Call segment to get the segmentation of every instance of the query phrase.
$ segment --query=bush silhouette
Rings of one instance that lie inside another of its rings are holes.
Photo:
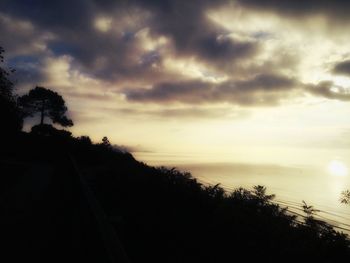
[[[64,130],[60,130],[55,128],[51,125],[47,124],[39,124],[41,125],[36,125],[31,128],[31,133],[36,135],[45,136],[64,137],[69,137],[71,136],[71,132]]]

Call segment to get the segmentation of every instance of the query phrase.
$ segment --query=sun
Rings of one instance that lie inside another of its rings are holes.
[[[348,173],[348,169],[346,165],[340,161],[338,160],[332,160],[328,165],[328,170],[331,175],[339,177],[343,177],[347,175]]]

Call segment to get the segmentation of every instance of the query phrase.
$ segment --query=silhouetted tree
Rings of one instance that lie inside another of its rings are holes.
[[[340,198],[341,203],[346,204],[350,204],[350,190],[346,190],[342,192],[341,195],[341,200]]]
[[[9,79],[10,74],[14,72],[14,70],[7,70],[0,66],[0,114],[1,122],[5,125],[2,125],[1,133],[10,133],[21,130],[23,122],[21,114],[17,106],[16,98],[13,94],[14,85]],[[4,63],[4,55],[3,57],[4,49],[0,46],[0,63]]]
[[[305,201],[301,201],[303,202],[302,209],[303,207],[303,212],[305,213],[307,218],[313,218],[316,213],[321,212],[318,210],[313,208],[315,207],[307,205]]]
[[[102,139],[102,145],[106,147],[107,148],[111,148],[111,145],[109,140],[105,135]]]
[[[31,90],[30,90],[28,94],[23,96],[19,98],[19,103],[22,108],[24,113],[26,117],[35,115],[36,113],[40,113],[40,125],[43,125],[45,117],[47,117],[51,119],[53,123],[57,123],[64,127],[70,126],[74,125],[73,124],[72,120],[67,118],[66,114],[67,108],[64,99],[57,93],[51,90],[41,87],[37,87]]]
[[[321,211],[313,208],[315,207],[307,205],[305,201],[303,201],[303,205],[302,206],[303,210],[306,215],[305,221],[305,225],[317,232],[319,236],[325,236],[330,234],[328,233],[332,233],[335,232],[332,226],[326,222],[315,218],[315,215]]]
[[[253,187],[253,193],[258,200],[263,204],[264,204],[274,199],[275,197],[275,195],[267,195],[266,192],[266,187],[259,185]]]

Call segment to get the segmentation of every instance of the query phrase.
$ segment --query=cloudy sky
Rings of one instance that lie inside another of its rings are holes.
[[[55,90],[64,96],[75,124],[72,130],[76,136],[85,134],[97,141],[106,135],[112,142],[129,147],[148,160],[163,158],[174,161],[218,161],[318,165],[337,159],[350,164],[350,41],[349,1],[333,0],[286,1],[278,0],[194,0],[190,1],[170,0],[74,0],[0,0],[0,45],[5,48],[7,65],[16,68],[17,93],[22,93],[37,85]]]

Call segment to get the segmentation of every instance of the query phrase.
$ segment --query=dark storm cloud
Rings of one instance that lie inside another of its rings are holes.
[[[7,67],[15,69],[15,72],[10,77],[13,82],[18,86],[24,83],[31,85],[35,85],[44,79],[41,69],[43,65],[40,58],[43,54],[41,47],[47,37],[45,34],[35,30],[29,23],[22,21],[17,21],[8,16],[0,14],[0,44],[5,50],[5,60]]]
[[[0,43],[6,50],[6,54],[12,54],[17,53],[21,54],[30,52],[33,55],[38,55],[39,51],[34,45],[39,42],[43,42],[42,34],[36,30],[32,28],[29,24],[22,21],[17,21],[8,16],[0,14]]]
[[[65,55],[69,55],[74,58],[75,66],[84,72],[102,79],[114,79],[140,74],[147,69],[148,65],[131,63],[131,58],[135,51],[135,43],[131,40],[120,34],[103,34],[94,28],[94,21],[96,17],[103,9],[103,1],[61,1],[45,1],[41,0],[25,1],[9,1],[5,0],[1,2],[1,11],[17,19],[23,19],[31,22],[37,30],[46,31],[51,33],[53,37],[47,40],[46,44],[49,50],[56,56]],[[120,4],[116,2],[113,9],[108,10],[110,13],[120,11]],[[17,38],[16,32],[10,32],[6,35],[12,36],[13,40]],[[30,41],[38,41],[34,35]],[[17,43],[25,43],[17,39]],[[113,15],[118,15],[118,13],[113,13]],[[103,64],[98,62],[103,60]],[[8,41],[4,41],[5,45]]]
[[[79,0],[75,1],[61,0],[44,1],[46,0],[17,1],[3,0],[1,4],[1,11],[17,18],[29,20],[36,27],[54,34],[54,38],[47,42],[48,47],[56,56],[64,54],[71,55],[83,71],[103,79],[119,79],[137,76],[142,77],[153,73],[150,63],[142,63],[142,59],[150,55],[146,53],[140,57],[141,63],[136,63],[137,59],[133,56],[139,51],[135,43],[134,34],[142,28],[148,27],[153,37],[163,35],[169,37],[172,41],[178,56],[194,56],[198,59],[217,67],[226,68],[237,60],[251,56],[257,52],[258,47],[257,43],[232,39],[226,35],[230,33],[209,21],[205,15],[207,9],[217,7],[228,1],[179,1],[175,0],[153,1],[130,0],[120,1],[106,1]],[[97,31],[93,26],[93,21],[99,13],[115,18],[118,21],[121,16],[129,16],[140,20],[133,26],[125,26],[123,35],[113,34],[105,34]],[[151,14],[143,18],[142,9]],[[159,53],[156,58],[158,63],[162,61]],[[97,61],[104,60],[103,66]],[[158,51],[154,49],[153,54]]]
[[[153,88],[149,89],[126,90],[125,94],[128,100],[134,101],[151,102],[159,102],[163,103],[176,101],[181,102],[194,103],[208,100],[208,101],[212,100],[214,85],[207,83],[199,81],[189,81],[185,82],[181,82],[163,83],[156,84]]]
[[[229,81],[219,84],[207,83],[209,82],[196,81],[165,83],[161,83],[154,86],[150,89],[125,90],[125,94],[127,99],[131,101],[144,102],[169,103],[174,102],[186,103],[190,104],[197,103],[210,103],[225,102],[242,105],[274,105],[278,104],[280,100],[286,97],[287,93],[291,92],[297,88],[297,82],[293,79],[280,75],[268,74],[258,75],[251,79],[238,81]]]
[[[11,80],[16,84],[20,84],[25,83],[29,84],[36,85],[42,81],[45,77],[41,69],[43,66],[39,60],[34,56],[16,56],[15,58],[9,59],[7,63],[10,68],[14,68],[15,72],[10,76]]]
[[[204,0],[184,1],[170,0],[156,1],[140,1],[140,4],[153,11],[155,15],[151,21],[153,29],[157,32],[171,37],[179,53],[197,55],[201,58],[210,62],[222,63],[224,64],[230,61],[238,58],[247,57],[254,54],[258,48],[257,44],[252,42],[234,40],[227,37],[228,31],[209,21],[206,17],[206,10],[215,8],[227,3],[230,1],[208,1]]]
[[[350,60],[346,60],[341,62],[340,62],[335,65],[333,69],[333,73],[337,74],[346,75],[350,75]]]
[[[331,81],[323,81],[315,85],[308,85],[307,88],[308,91],[313,94],[316,95],[330,99],[333,99],[345,101],[349,101],[350,99],[350,95],[349,90],[345,88],[338,85],[336,85]]]
[[[248,80],[236,81],[227,81],[220,84],[216,84],[199,81],[164,83],[157,84],[150,89],[125,90],[126,97],[129,101],[140,102],[149,102],[165,104],[170,103],[196,104],[201,103],[216,103],[225,102],[245,106],[272,106],[280,104],[282,100],[297,94],[301,95],[306,93],[325,98],[344,101],[350,101],[350,93],[347,88],[335,84],[331,81],[323,81],[317,84],[304,84],[295,79],[276,74],[260,74]]]
[[[25,18],[33,22],[46,28],[53,28],[73,31],[79,29],[84,29],[89,26],[90,21],[86,19],[93,15],[93,1],[77,0],[72,1],[64,0],[54,0],[50,1],[42,0],[24,0],[20,1],[6,0],[2,0],[0,5],[2,12],[10,14],[21,18]]]
[[[156,119],[163,120],[175,120],[179,118],[192,120],[197,119],[215,119],[224,117],[232,119],[237,119],[244,118],[249,116],[250,112],[240,109],[220,108],[214,107],[208,108],[193,106],[188,106],[184,108],[171,108],[167,107],[166,109],[155,109],[151,110],[143,109],[128,108],[110,109],[103,108],[103,112],[109,111],[114,114],[120,114],[129,118],[140,118],[144,120],[146,118]]]
[[[91,93],[87,91],[81,92],[78,93],[74,91],[74,87],[71,87],[71,91],[64,91],[64,95],[71,98],[75,98],[92,101],[97,101],[104,102],[113,100],[113,97],[106,95],[108,94],[98,93]]]
[[[216,63],[218,67],[235,62],[235,60],[242,58],[248,58],[256,53],[258,48],[256,43],[253,42],[233,40],[228,37],[222,36],[220,37],[213,33],[206,36],[201,36],[194,45],[191,49],[194,53],[198,53],[202,59],[207,60],[207,62]]]
[[[300,1],[284,0],[237,0],[243,6],[244,6],[260,10],[268,10],[275,11],[279,13],[286,14],[292,16],[301,16],[316,15],[321,14],[332,18],[339,19],[349,19],[348,13],[350,6],[350,2],[346,0],[304,0]]]
[[[30,0],[26,1],[0,0],[0,45],[4,45],[12,56],[12,62],[18,65],[19,73],[25,77],[19,81],[28,82],[39,82],[45,77],[40,69],[45,58],[68,55],[73,58],[70,66],[92,78],[119,83],[136,80],[152,85],[151,89],[132,89],[123,91],[129,101],[162,103],[177,102],[190,104],[224,102],[242,105],[276,105],[293,93],[304,89],[303,84],[292,78],[269,72],[279,72],[280,67],[289,68],[298,64],[299,58],[277,55],[264,62],[262,66],[254,68],[254,58],[259,52],[260,42],[271,35],[267,32],[258,32],[252,37],[237,39],[226,29],[207,18],[207,11],[221,7],[231,1],[225,0],[212,1],[208,0],[194,0],[190,1],[172,0],[123,0],[119,1],[105,0]],[[323,14],[333,17],[344,17],[350,5],[348,1],[320,1],[240,0],[241,5],[250,8],[270,10],[293,15]],[[162,67],[164,56],[179,58],[192,58],[204,64],[204,68],[212,68],[232,78],[237,78],[244,67],[246,80],[236,80],[230,79],[219,85],[199,80],[184,80],[180,73],[176,76]],[[137,34],[144,29],[149,30],[150,37],[154,39],[165,35],[170,41],[170,51],[154,50],[142,50],[137,41]],[[305,88],[307,92],[328,98],[345,100],[349,97],[342,91],[338,94],[332,91],[332,85],[323,83]],[[101,32],[95,28],[94,21],[100,15],[113,18],[110,32]],[[344,61],[335,66],[334,73],[350,74],[350,62]],[[85,94],[73,93],[69,95],[88,99],[103,100],[104,96],[89,92]],[[29,21],[32,26],[24,24],[17,21]],[[248,61],[252,66],[241,66]]]

